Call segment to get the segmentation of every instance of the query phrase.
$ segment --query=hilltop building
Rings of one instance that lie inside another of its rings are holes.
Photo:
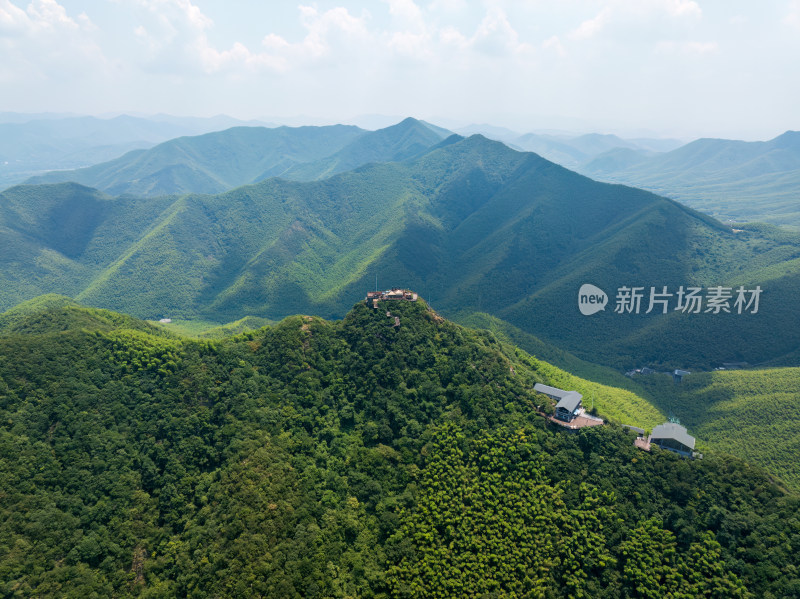
[[[542,393],[558,401],[555,410],[554,417],[565,422],[570,422],[580,414],[582,405],[582,395],[575,391],[567,391],[539,383],[536,383],[534,387],[535,391]]]
[[[687,433],[687,429],[682,425],[672,422],[668,422],[657,426],[653,429],[649,439],[649,444],[654,444],[663,449],[671,451],[685,457],[695,457],[694,446],[695,448],[695,438]]]
[[[392,288],[391,290],[381,291],[370,291],[368,292],[365,300],[368,306],[371,304],[373,308],[377,308],[378,302],[387,300],[400,301],[417,301],[418,297],[417,293],[412,291],[398,288]]]

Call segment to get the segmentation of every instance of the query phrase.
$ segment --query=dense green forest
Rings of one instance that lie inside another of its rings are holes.
[[[694,462],[657,450],[647,454],[633,447],[633,437],[614,424],[571,434],[550,429],[535,408],[548,409],[548,399],[532,391],[534,382],[558,383],[559,371],[485,332],[450,324],[421,302],[383,304],[376,310],[357,303],[341,322],[294,315],[273,326],[219,340],[187,339],[128,317],[86,308],[53,297],[4,315],[0,327],[0,593],[10,597],[426,597],[800,597],[800,499],[745,462],[712,450]]]

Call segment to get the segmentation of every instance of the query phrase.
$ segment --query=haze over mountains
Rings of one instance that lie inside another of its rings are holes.
[[[166,115],[143,117],[123,115],[112,118],[46,114],[28,115],[16,113],[0,113],[0,189],[21,182],[35,174],[54,169],[74,169],[117,158],[127,151],[147,148],[176,137],[201,134],[240,125],[266,125],[267,123],[243,121],[222,115],[210,118],[177,117]]]
[[[218,193],[275,176],[298,180],[314,180],[355,168],[369,162],[392,162],[418,155],[443,139],[450,132],[407,118],[397,125],[373,132],[349,126],[255,128],[241,127],[194,137],[183,137],[165,142],[147,151],[131,152],[116,160],[75,171],[59,171],[32,178],[27,183],[47,183],[71,181],[94,187],[113,195],[128,194],[142,196],[153,196],[184,193]]]
[[[205,120],[164,116],[103,119],[41,115],[27,121],[15,113],[0,116],[0,188],[19,182],[80,182],[112,194],[157,195],[188,192],[218,193],[274,175],[302,181],[323,178],[370,162],[406,159],[452,132],[425,122],[428,140],[414,140],[418,147],[383,147],[379,132],[392,130],[393,125],[373,132],[349,126],[334,134],[335,126],[278,128],[271,124],[269,132],[222,131],[231,126],[256,125],[221,116]],[[800,193],[798,134],[791,131],[765,143],[703,138],[686,144],[679,140],[662,138],[621,138],[613,134],[548,132],[522,134],[500,127],[483,124],[458,128],[454,132],[467,136],[478,133],[505,143],[514,149],[531,151],[561,165],[598,180],[623,183],[657,192],[727,222],[761,221],[795,229],[800,228],[800,216],[797,209]],[[307,129],[309,136],[296,147],[272,145],[271,137],[296,129]],[[389,119],[375,115],[355,120],[379,126]],[[316,139],[309,131],[318,130],[320,145],[309,143]],[[67,172],[39,173],[49,168]],[[246,144],[251,144],[255,151],[247,153]],[[353,147],[344,147],[364,135]],[[152,152],[125,152],[152,148]],[[70,168],[93,165],[73,172]],[[208,138],[197,133],[214,133]]]
[[[651,138],[623,139],[615,135],[594,133],[581,135],[531,133],[520,135],[509,130],[485,125],[476,125],[459,130],[460,133],[480,133],[503,142],[514,148],[533,152],[570,169],[598,180],[635,186],[669,197],[721,220],[738,222],[759,221],[796,229],[800,229],[800,132],[789,131],[769,141],[759,142],[719,139],[699,139],[686,144],[678,140]]]
[[[774,139],[763,142],[751,142],[715,139],[700,139],[667,153],[652,155],[626,148],[611,150],[580,166],[577,170],[596,179],[629,184],[666,195],[722,220],[745,221],[755,220],[800,228],[800,132],[788,131]]]
[[[2,305],[6,307],[45,292],[60,292],[88,303],[146,317],[202,318],[223,322],[251,315],[274,319],[300,312],[338,317],[375,283],[413,287],[449,315],[485,312],[588,360],[626,369],[646,361],[671,366],[713,366],[725,361],[798,363],[795,331],[800,324],[800,312],[791,298],[800,281],[800,245],[795,234],[753,226],[738,233],[679,204],[644,191],[595,182],[530,153],[519,152],[481,136],[453,137],[413,119],[374,133],[350,128],[240,129],[168,143],[127,159],[163,183],[235,185],[237,178],[260,179],[277,169],[304,181],[271,178],[220,194],[115,198],[74,183],[18,186],[1,194],[0,225],[8,250],[4,255]],[[611,308],[588,319],[576,310],[577,288],[588,282],[599,286],[612,298],[622,286],[667,287],[674,293],[681,286],[762,286],[764,294],[759,314],[614,314]],[[209,166],[209,177],[159,178],[158,161],[143,158],[167,150]],[[221,147],[208,140],[263,135],[264,145],[254,161],[225,161],[225,156],[201,151]],[[129,179],[107,167],[82,174],[104,176],[107,189],[131,190],[143,179]],[[299,162],[280,161],[288,146],[294,148]],[[328,157],[312,157],[313,139],[331,142],[315,151]],[[322,179],[334,171],[359,167]]]

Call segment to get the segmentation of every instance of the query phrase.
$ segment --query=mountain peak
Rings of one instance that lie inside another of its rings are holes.
[[[789,130],[775,138],[768,143],[776,148],[797,150],[800,151],[800,131]]]
[[[413,117],[407,117],[401,121],[395,125],[395,127],[402,126],[407,127],[417,125],[422,125],[422,122],[417,119]],[[386,128],[391,128],[390,126]]]

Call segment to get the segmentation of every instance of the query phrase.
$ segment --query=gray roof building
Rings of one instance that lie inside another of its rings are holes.
[[[687,433],[687,429],[678,423],[668,422],[655,427],[650,436],[650,443],[658,445],[662,448],[678,453],[682,455],[691,456],[695,446],[695,438]]]
[[[582,399],[582,395],[575,391],[569,391],[560,399],[556,406],[556,410],[562,409],[568,412],[573,413],[580,407]]]
[[[556,400],[560,400],[567,395],[576,392],[572,391],[567,391],[539,383],[534,384],[534,390],[538,392],[542,393]]]
[[[558,401],[556,405],[554,415],[557,419],[568,422],[572,421],[578,414],[581,407],[582,395],[576,391],[567,391],[539,383],[534,384],[534,390],[547,395],[551,398]]]

